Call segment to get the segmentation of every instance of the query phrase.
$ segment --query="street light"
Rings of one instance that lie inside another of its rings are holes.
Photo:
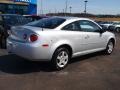
[[[86,15],[87,11],[87,2],[89,1],[85,0],[84,3],[85,1],[85,8],[84,12]]]

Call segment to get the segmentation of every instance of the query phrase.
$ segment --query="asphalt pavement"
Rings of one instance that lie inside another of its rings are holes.
[[[0,90],[120,90],[120,34],[116,34],[117,39],[117,43],[115,47],[114,52],[110,55],[104,55],[104,54],[100,52],[83,56],[72,59],[69,64],[65,69],[61,71],[57,71],[53,70],[48,62],[33,62],[24,59],[15,55],[9,55],[6,50],[2,49],[0,49]]]

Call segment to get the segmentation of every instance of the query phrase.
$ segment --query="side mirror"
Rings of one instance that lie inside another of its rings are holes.
[[[108,28],[102,25],[101,24],[102,30],[101,28],[100,33],[103,33],[107,31],[108,29]]]
[[[105,26],[103,25],[99,25],[101,26],[103,30],[107,30],[109,29]]]

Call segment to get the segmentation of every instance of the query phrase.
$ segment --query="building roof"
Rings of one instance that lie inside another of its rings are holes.
[[[13,4],[24,5],[28,5],[28,3],[26,2],[15,2],[11,0],[0,0],[0,3],[5,4]]]

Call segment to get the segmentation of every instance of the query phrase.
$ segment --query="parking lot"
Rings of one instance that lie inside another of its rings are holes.
[[[49,63],[45,62],[31,62],[22,58],[18,57],[14,55],[8,55],[6,51],[7,50],[1,49],[0,52],[0,90],[119,90],[120,88],[120,35],[119,37],[120,34],[116,34],[117,38],[117,44],[113,53],[109,56],[105,55],[102,53],[101,52],[84,56],[79,57],[72,60],[68,66],[68,67],[61,71],[55,71],[50,67]]]

